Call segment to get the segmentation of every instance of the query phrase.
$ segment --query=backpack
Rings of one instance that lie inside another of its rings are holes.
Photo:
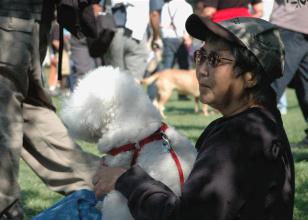
[[[112,14],[108,12],[104,12],[97,16],[97,24],[98,36],[95,38],[88,37],[87,40],[89,50],[89,54],[93,57],[100,57],[105,53],[106,53],[116,32],[116,24],[114,18]]]
[[[95,2],[91,0],[58,0],[57,9],[57,20],[60,25],[67,30],[76,37],[80,38],[84,36],[89,37],[97,37],[96,21],[92,7]]]
[[[58,80],[62,80],[62,75],[61,71],[62,67],[63,38],[63,27],[67,30],[73,35],[79,39],[83,37],[88,37],[97,38],[97,29],[95,16],[92,8],[92,4],[97,3],[96,1],[92,0],[58,0],[57,5],[57,20],[60,26],[60,41],[59,52],[58,75]]]

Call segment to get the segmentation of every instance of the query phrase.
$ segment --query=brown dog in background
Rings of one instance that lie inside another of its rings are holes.
[[[197,71],[193,70],[168,69],[156,73],[142,80],[141,79],[141,84],[145,85],[149,85],[154,82],[155,82],[157,89],[157,96],[153,102],[159,110],[162,116],[165,117],[164,113],[163,113],[165,105],[172,94],[173,90],[176,89],[180,94],[189,95],[193,96],[195,103],[194,110],[196,113],[199,112],[199,97],[200,95],[198,83],[196,76],[196,72]],[[203,104],[202,110],[205,115],[209,115],[208,106]]]

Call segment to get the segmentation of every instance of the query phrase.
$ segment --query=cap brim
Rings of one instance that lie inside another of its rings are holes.
[[[201,16],[195,15],[197,14],[191,14],[186,21],[185,26],[188,33],[193,37],[200,40],[204,41],[209,32],[211,32],[229,41],[233,42],[237,42],[241,44],[242,44],[233,34],[223,27],[218,23],[212,22],[209,18]]]

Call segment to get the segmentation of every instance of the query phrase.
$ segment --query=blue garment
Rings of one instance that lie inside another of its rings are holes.
[[[304,116],[305,121],[308,125],[308,35],[302,33],[296,32],[282,28],[280,28],[280,33],[285,49],[285,66],[283,76],[275,80],[272,85],[277,95],[277,101],[278,103],[280,98],[291,81],[292,81],[296,94],[300,108]],[[308,137],[308,128],[306,133]]]
[[[81,78],[89,71],[94,69],[98,66],[95,58],[94,58],[90,56],[86,38],[82,38],[78,39],[76,37],[72,36],[70,40],[71,50],[70,60],[71,62],[71,72],[70,77],[72,84],[71,89],[73,89],[76,85],[77,81]]]
[[[163,42],[164,48],[162,61],[163,65],[163,69],[166,69],[173,68],[176,62],[177,62],[179,70],[180,69],[188,70],[190,67],[189,55],[182,38],[163,38]]]
[[[163,0],[150,0],[150,11],[161,11],[162,8],[165,1]]]
[[[126,8],[124,4],[120,4],[112,8],[112,13],[114,17],[115,22],[118,28],[119,27],[125,27],[126,21]]]
[[[82,189],[71,194],[65,197],[51,207],[36,216],[31,219],[34,220],[90,220],[102,220],[102,214],[99,210],[94,207],[97,202],[94,192],[90,190]]]

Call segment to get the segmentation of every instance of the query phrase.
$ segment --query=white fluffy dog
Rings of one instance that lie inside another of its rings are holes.
[[[97,143],[98,149],[105,154],[104,161],[106,165],[111,166],[123,167],[127,168],[131,166],[133,160],[154,178],[162,182],[179,195],[181,191],[181,180],[186,179],[190,172],[196,156],[196,150],[188,140],[174,129],[170,127],[162,126],[162,120],[158,111],[152,104],[148,97],[143,90],[128,73],[124,73],[117,69],[110,67],[100,67],[87,74],[79,83],[76,89],[70,98],[64,104],[61,116],[67,126],[74,137],[91,142]],[[116,191],[112,191],[104,199],[102,211],[104,220],[126,220],[133,219],[129,211],[126,198],[120,193]]]

